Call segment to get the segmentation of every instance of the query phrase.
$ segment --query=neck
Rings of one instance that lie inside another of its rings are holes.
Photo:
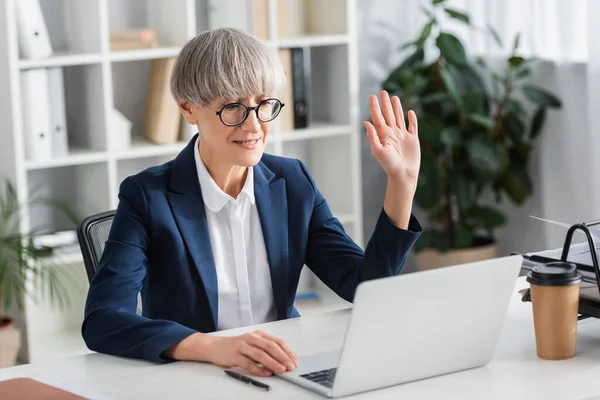
[[[248,170],[248,168],[224,163],[219,161],[218,157],[211,156],[211,153],[207,151],[203,151],[203,147],[199,145],[199,152],[201,159],[210,175],[219,188],[235,199],[241,191],[244,185]]]

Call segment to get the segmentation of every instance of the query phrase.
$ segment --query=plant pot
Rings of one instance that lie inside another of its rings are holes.
[[[17,357],[21,344],[21,334],[20,330],[16,328],[12,319],[6,318],[0,321],[0,368],[15,366]]]
[[[444,252],[440,252],[434,249],[426,249],[416,254],[417,270],[420,271],[439,268],[449,266],[491,259],[497,257],[497,244],[490,240],[485,240],[481,239],[481,244],[475,247],[464,249],[455,249]]]

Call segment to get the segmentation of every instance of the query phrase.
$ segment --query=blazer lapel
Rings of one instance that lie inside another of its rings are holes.
[[[205,210],[196,168],[194,156],[194,148],[196,141],[197,134],[173,162],[170,190],[167,194],[172,212],[179,229],[201,278],[206,291],[211,309],[215,330],[218,325],[218,284],[215,265],[210,238]]]
[[[274,179],[275,175],[261,162],[255,166],[255,191],[256,203],[266,248],[270,271],[273,292],[278,318],[283,319],[287,318],[288,271],[288,214],[285,182],[284,178]]]

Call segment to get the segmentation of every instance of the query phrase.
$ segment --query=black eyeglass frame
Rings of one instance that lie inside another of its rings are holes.
[[[255,111],[258,120],[265,122],[269,122],[274,120],[280,113],[285,104],[276,98],[269,98],[261,101],[257,106],[249,107],[242,103],[238,102],[229,103],[223,106],[220,110],[215,113],[219,118],[222,123],[227,126],[237,126],[243,124],[248,117],[251,111]],[[240,105],[245,108],[245,115],[241,121],[235,124],[229,124],[224,122],[222,116],[222,112],[228,107],[234,106],[235,105]],[[261,119],[258,113],[258,109],[264,104],[268,102],[273,100],[279,103],[280,105],[279,111],[277,113],[274,117],[266,121]]]

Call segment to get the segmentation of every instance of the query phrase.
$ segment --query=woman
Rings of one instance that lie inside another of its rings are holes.
[[[154,360],[192,360],[209,362],[222,366],[240,366],[253,373],[264,376],[297,368],[297,358],[282,340],[259,331],[236,337],[212,337],[207,332],[299,316],[293,305],[300,272],[304,264],[341,297],[351,302],[359,282],[398,274],[422,228],[410,213],[421,161],[415,112],[408,112],[409,126],[407,130],[399,98],[381,93],[381,109],[375,95],[369,99],[374,123],[365,122],[372,154],[389,177],[383,209],[365,253],[346,234],[301,161],[263,154],[271,126],[282,106],[276,95],[285,78],[279,59],[257,39],[236,29],[220,29],[204,32],[185,45],[177,59],[171,78],[171,90],[184,118],[200,132],[173,161],[146,170],[121,182],[119,203],[105,249],[88,294],[82,333],[90,350],[117,355]],[[136,315],[137,295],[141,292],[144,315]]]

